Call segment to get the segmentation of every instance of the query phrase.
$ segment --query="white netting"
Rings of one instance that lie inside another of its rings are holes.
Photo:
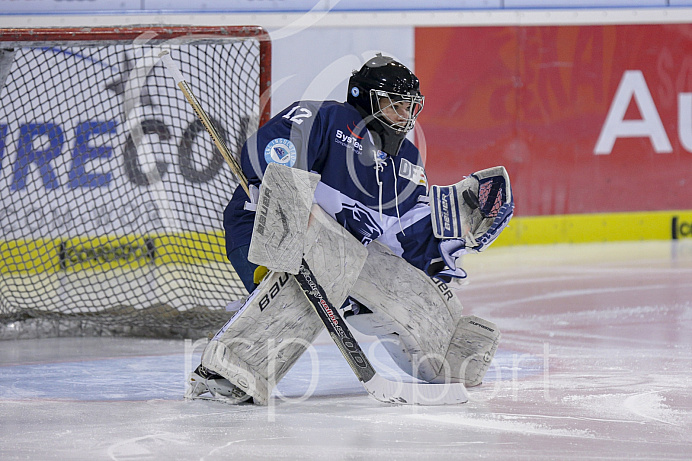
[[[224,256],[222,212],[238,183],[175,83],[155,56],[162,47],[170,50],[196,95],[219,128],[232,152],[237,153],[244,139],[260,120],[262,81],[268,82],[266,48],[254,27],[179,31],[173,36],[153,28],[129,31],[116,41],[100,41],[98,32],[85,43],[85,31],[80,31],[81,42],[67,42],[65,32],[57,39],[30,43],[13,34],[13,43],[0,41],[0,259],[0,338],[66,334],[131,334],[157,336],[180,336],[217,327],[226,317],[225,304],[244,295],[244,288]]]

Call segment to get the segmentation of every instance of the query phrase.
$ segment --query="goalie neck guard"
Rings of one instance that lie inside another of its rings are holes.
[[[349,81],[347,102],[357,108],[363,117],[367,127],[378,135],[380,139],[380,149],[392,156],[396,156],[407,133],[414,127],[416,119],[423,107],[425,97],[420,93],[419,80],[407,67],[393,59],[378,53],[375,57],[367,61],[359,71],[354,71]]]

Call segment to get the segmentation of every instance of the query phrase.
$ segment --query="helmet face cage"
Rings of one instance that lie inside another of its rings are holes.
[[[413,129],[416,120],[423,108],[424,104],[424,96],[395,93],[371,88],[370,93],[372,115],[381,122],[398,132],[402,133],[406,133]]]

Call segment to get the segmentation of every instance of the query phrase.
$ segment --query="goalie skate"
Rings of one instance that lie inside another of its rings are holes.
[[[191,400],[195,399],[216,400],[231,404],[237,404],[245,402],[252,403],[252,397],[223,377],[199,365],[188,377],[188,386],[185,393],[185,399]]]

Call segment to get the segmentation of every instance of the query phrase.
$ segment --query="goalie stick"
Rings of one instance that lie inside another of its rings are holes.
[[[374,369],[343,319],[328,299],[323,288],[319,284],[304,258],[303,257],[298,274],[294,275],[304,294],[322,321],[337,346],[359,380],[370,395],[377,400],[384,403],[399,404],[443,405],[464,403],[468,401],[468,393],[463,383],[432,384],[428,383],[410,383],[385,379]],[[168,51],[162,51],[159,56],[212,138],[215,144],[244,189],[250,197],[248,182],[239,164],[233,156],[206,112],[194,95]]]

